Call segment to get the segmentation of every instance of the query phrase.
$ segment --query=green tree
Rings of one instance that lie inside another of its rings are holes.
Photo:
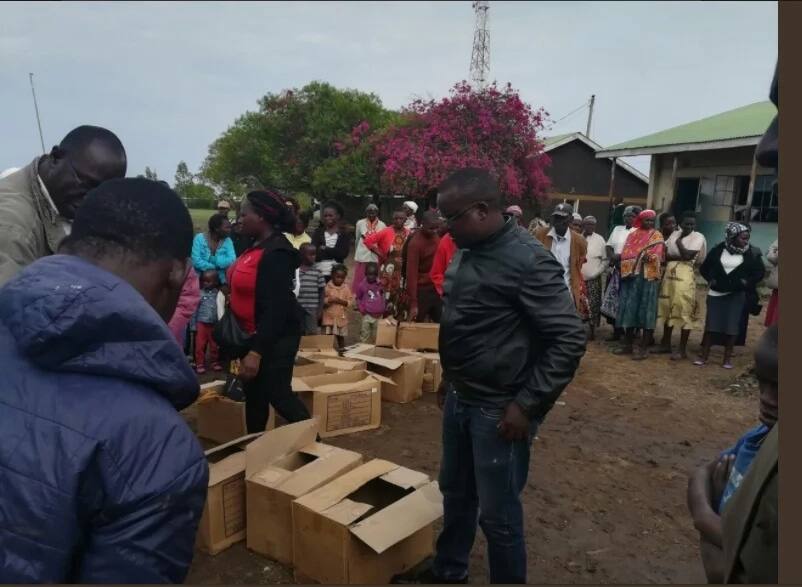
[[[216,195],[214,189],[205,183],[201,177],[195,175],[190,172],[187,165],[184,161],[180,161],[177,167],[175,177],[173,188],[189,208],[204,208],[213,209],[216,205]]]
[[[139,178],[144,178],[155,181],[158,181],[158,176],[155,170],[151,170],[150,166],[146,166],[143,174],[136,175]]]
[[[246,112],[219,138],[212,144],[202,170],[203,176],[230,193],[241,195],[248,189],[262,185],[271,185],[293,192],[305,192],[318,196],[328,195],[320,190],[330,186],[323,178],[347,174],[347,160],[320,174],[320,181],[315,182],[316,171],[344,150],[344,146],[356,144],[367,134],[384,127],[396,118],[396,114],[385,109],[377,96],[353,90],[342,90],[324,82],[313,82],[300,89],[287,90],[277,94],[270,93],[259,100],[259,109],[255,112]]]

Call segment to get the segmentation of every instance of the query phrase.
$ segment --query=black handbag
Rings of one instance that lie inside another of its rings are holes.
[[[252,335],[246,334],[239,324],[236,318],[228,306],[221,319],[215,324],[212,333],[213,339],[230,358],[237,359],[244,357],[251,350]]]

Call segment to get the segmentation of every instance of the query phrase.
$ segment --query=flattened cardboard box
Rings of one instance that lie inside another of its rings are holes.
[[[365,361],[337,355],[331,355],[319,353],[306,354],[304,359],[322,364],[334,371],[366,370],[367,366]]]
[[[244,450],[246,445],[259,437],[263,433],[255,433],[229,442],[205,452],[209,465],[209,478],[207,496],[197,535],[196,545],[201,551],[215,555],[246,537],[246,518],[245,481],[246,455]]]
[[[374,373],[392,381],[392,384],[383,381],[382,388],[382,400],[397,403],[408,403],[421,397],[424,369],[424,358],[417,354],[363,344],[355,347],[346,353],[347,357],[363,360],[368,364],[368,371]]]
[[[308,578],[323,584],[387,584],[392,577],[418,564],[432,554],[434,537],[433,524],[443,513],[442,496],[436,483],[430,482],[427,476],[383,460],[372,460],[293,502],[294,563],[297,578]]]
[[[328,438],[345,434],[378,428],[381,423],[381,409],[382,389],[385,384],[393,385],[389,380],[362,370],[356,370],[306,377],[296,380],[293,387],[314,417],[319,421],[319,434],[321,438]]]
[[[201,438],[223,444],[242,437],[247,434],[245,410],[245,403],[234,401],[221,395],[197,402],[197,435]],[[223,381],[216,381],[201,385],[201,389],[215,389],[221,393],[225,382]],[[276,426],[275,410],[271,409],[268,421],[265,430],[272,430]]]
[[[358,453],[315,442],[318,421],[314,419],[287,425],[265,434],[246,446],[247,548],[284,564],[292,564],[292,501],[325,484],[360,465],[363,457]]]
[[[439,324],[406,322],[398,323],[389,319],[379,320],[377,331],[376,342],[377,347],[395,348],[400,350],[435,351],[439,350]]]

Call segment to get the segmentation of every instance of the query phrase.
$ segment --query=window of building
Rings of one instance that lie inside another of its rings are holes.
[[[749,176],[725,176],[721,175],[716,177],[714,192],[713,204],[719,206],[733,207],[734,206],[744,206],[747,204],[748,196]]]
[[[751,207],[751,220],[754,222],[778,222],[778,194],[776,177],[773,173],[766,175],[760,175],[756,177]]]

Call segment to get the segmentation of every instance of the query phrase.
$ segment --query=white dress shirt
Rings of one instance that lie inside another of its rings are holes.
[[[565,235],[559,236],[553,227],[552,227],[548,234],[552,239],[551,251],[555,258],[564,267],[564,276],[566,284],[570,290],[571,285],[570,274],[571,233],[572,232],[570,228],[567,229]]]

